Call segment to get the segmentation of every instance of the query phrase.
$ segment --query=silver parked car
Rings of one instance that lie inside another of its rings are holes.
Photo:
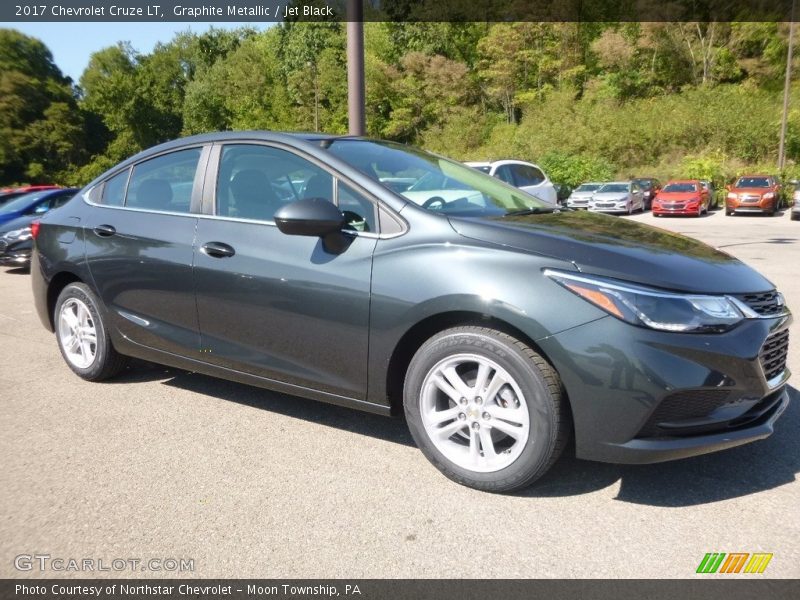
[[[645,210],[643,189],[634,181],[607,182],[594,193],[589,205],[589,210],[595,212],[622,213],[631,214],[638,210]]]
[[[587,183],[583,183],[573,190],[567,200],[567,207],[579,209],[587,209],[594,193],[605,184],[602,182],[589,182]]]

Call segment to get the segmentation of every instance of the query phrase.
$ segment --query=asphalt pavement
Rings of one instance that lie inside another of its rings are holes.
[[[580,461],[567,453],[538,485],[515,495],[492,495],[460,487],[441,476],[415,448],[403,421],[383,418],[141,362],[110,383],[94,384],[81,381],[63,363],[52,334],[43,329],[33,311],[29,276],[17,270],[0,271],[0,577],[83,577],[87,576],[317,578],[438,578],[559,577],[690,578],[707,552],[768,552],[774,555],[762,577],[800,577],[800,391],[800,329],[794,324],[789,363],[794,373],[793,401],[770,439],[727,451],[671,463],[643,466],[622,466]],[[800,316],[800,222],[790,222],[788,212],[778,217],[728,217],[717,211],[704,218],[655,218],[648,213],[630,218],[690,235],[739,257],[769,277]],[[40,570],[41,559],[14,559],[34,555],[65,559],[107,566],[120,559],[192,560],[194,571],[132,570],[92,572]]]

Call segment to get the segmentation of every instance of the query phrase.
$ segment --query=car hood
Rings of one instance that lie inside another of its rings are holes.
[[[661,192],[656,196],[656,200],[661,201],[685,201],[698,198],[701,192],[694,191],[692,192]]]
[[[691,238],[628,220],[587,212],[562,211],[542,214],[483,218],[450,218],[453,228],[464,237],[515,248],[571,262],[581,271],[670,290],[698,293],[746,293],[772,290],[774,286],[764,277],[735,258]]]
[[[732,188],[731,192],[738,194],[761,195],[775,191],[774,188],[767,188],[760,187],[756,188]]]
[[[588,199],[593,196],[594,192],[586,191],[582,191],[578,192],[572,192],[569,197],[571,199]]]
[[[37,217],[31,216],[18,216],[16,217],[4,222],[0,222],[0,237],[2,237],[6,232],[30,226],[31,222]],[[41,218],[41,215],[37,216]]]
[[[603,193],[596,193],[592,196],[594,200],[604,201],[627,200],[628,198],[628,193],[624,192],[605,192]]]

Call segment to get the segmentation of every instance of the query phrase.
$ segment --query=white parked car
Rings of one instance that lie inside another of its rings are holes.
[[[554,205],[558,204],[557,192],[553,184],[542,169],[537,165],[527,162],[515,160],[499,160],[488,162],[471,161],[464,164],[482,171],[524,191],[529,193],[544,201]]]
[[[605,184],[602,182],[588,182],[580,185],[574,189],[567,200],[567,205],[569,208],[584,209],[588,208],[592,197],[595,192]]]

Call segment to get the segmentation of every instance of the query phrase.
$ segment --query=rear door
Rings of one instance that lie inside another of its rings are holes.
[[[262,144],[232,143],[219,147],[216,177],[210,165],[204,196],[210,214],[199,218],[194,272],[204,361],[288,384],[353,398],[366,397],[370,293],[372,258],[378,235],[375,203],[362,192],[338,179],[321,165],[291,149]],[[299,199],[313,197],[334,201],[349,221],[348,245],[342,252],[330,252],[318,237],[284,235],[274,224],[273,215],[279,207]]]
[[[90,214],[85,230],[87,261],[95,286],[109,312],[110,322],[119,334],[140,345],[185,356],[196,356],[199,352],[199,335],[192,274],[193,248],[197,217],[191,213],[193,205],[199,207],[201,179],[199,175],[208,153],[208,149],[193,147],[169,152],[139,163],[107,179],[99,191],[100,203]]]

